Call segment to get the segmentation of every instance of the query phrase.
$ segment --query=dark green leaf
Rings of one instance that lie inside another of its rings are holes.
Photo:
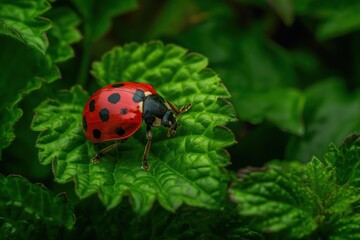
[[[336,171],[338,183],[342,185],[343,184],[348,184],[355,187],[360,189],[360,134],[353,134],[345,139],[339,148],[332,144],[330,145],[329,150],[325,156],[325,160],[331,164],[336,167]]]
[[[272,168],[261,171],[251,171],[238,181],[237,185],[231,190],[231,194],[234,201],[238,203],[239,211],[240,215],[249,217],[253,223],[253,227],[261,232],[287,239],[300,239],[318,234],[321,236],[327,236],[331,238],[331,234],[348,239],[344,236],[358,236],[360,228],[351,226],[357,221],[358,217],[352,213],[352,204],[356,202],[360,199],[359,193],[360,192],[345,185],[338,185],[336,177],[336,170],[333,166],[324,164],[319,160],[314,158],[302,170],[298,168],[282,169]],[[331,233],[335,225],[341,225],[345,232]]]
[[[360,15],[358,14],[360,11],[360,3],[357,2],[356,4],[349,4],[346,8],[342,9],[338,9],[327,16],[323,22],[319,27],[317,31],[317,36],[321,39],[326,39],[343,35],[360,30]]]
[[[0,110],[2,113],[0,117],[0,135],[2,136],[0,139],[0,150],[8,147],[15,137],[13,130],[14,124],[18,121],[22,114],[22,110],[18,108],[19,102],[27,95],[33,91],[39,89],[43,81],[47,82],[51,82],[58,78],[59,78],[59,72],[48,55],[44,55],[33,49],[29,48],[17,41],[15,41],[10,38],[2,36],[0,38],[1,42],[0,49],[1,54],[0,57]]]
[[[206,54],[211,60],[211,67],[220,72],[222,78],[228,87],[232,97],[232,101],[241,120],[248,121],[254,124],[258,124],[265,120],[269,120],[283,130],[298,135],[302,135],[304,131],[302,120],[302,114],[305,97],[302,92],[294,87],[297,85],[297,79],[290,55],[287,51],[268,39],[262,32],[258,25],[251,26],[249,30],[240,31],[237,25],[234,26],[229,16],[232,12],[228,9],[228,6],[222,6],[221,11],[218,8],[202,13],[203,15],[226,14],[226,17],[214,17],[192,28],[180,37],[181,43],[190,48]]]
[[[43,81],[49,83],[54,81],[60,77],[60,73],[54,63],[64,61],[73,56],[73,51],[69,45],[80,40],[80,33],[74,28],[79,24],[79,20],[73,12],[68,9],[62,8],[56,8],[45,14],[53,21],[53,26],[48,33],[50,45],[45,55],[8,37],[0,36],[1,44],[0,49],[1,53],[0,60],[0,101],[1,99],[0,109],[2,113],[0,117],[0,133],[2,137],[0,139],[0,149],[6,148],[12,142],[15,137],[13,130],[14,125],[20,118],[22,114],[22,110],[18,108],[18,105],[25,96],[40,88]],[[30,3],[20,5],[24,7],[32,5]],[[30,9],[27,9],[23,15],[29,14]],[[30,14],[36,14],[35,10]]]
[[[6,177],[0,174],[0,234],[3,239],[26,239],[46,236],[46,231],[53,231],[62,227],[70,229],[74,226],[75,220],[72,209],[64,200],[63,196],[56,196],[42,186],[34,184],[19,176],[10,176]]]
[[[351,95],[351,94],[346,93],[343,82],[337,79],[332,79],[317,83],[307,90],[306,95],[306,104],[304,112],[304,121],[306,128],[304,137],[293,137],[290,142],[287,148],[287,159],[297,159],[305,162],[309,160],[313,155],[320,156],[326,152],[328,144],[331,142],[338,144],[350,133],[358,131],[360,128],[360,117],[358,113],[360,106],[360,95],[357,93]]]
[[[136,0],[128,0],[124,1],[110,0],[106,1],[92,0],[72,0],[73,3],[77,8],[82,15],[84,20],[86,37],[90,38],[92,40],[96,40],[108,31],[110,27],[112,17],[125,13],[136,8],[137,5]]]
[[[72,10],[68,8],[63,7],[61,8],[54,8],[49,11],[46,15],[52,21],[53,25],[48,33],[49,43],[49,47],[47,53],[50,55],[54,62],[61,62],[65,61],[74,56],[73,50],[69,45],[78,42],[81,38],[81,33],[75,28],[80,24],[80,20],[76,14]]]
[[[314,217],[316,213],[316,198],[313,192],[301,183],[301,181],[287,172],[274,169],[257,172],[252,172],[243,179],[240,180],[235,188],[231,190],[232,199],[238,203],[239,213],[243,216],[251,216],[254,222],[253,227],[265,233],[278,233],[285,238],[301,238],[309,235],[317,228],[317,223]]]
[[[41,14],[45,12],[50,8],[50,4],[45,0],[30,0],[26,1],[20,0],[0,0],[0,34],[4,34],[20,41],[28,47],[32,47],[43,54],[45,54],[48,45],[45,33],[51,26],[51,22],[48,20],[40,16]]]
[[[294,19],[294,5],[293,0],[268,0],[269,3],[274,9],[280,17],[285,24],[289,26],[293,23]]]
[[[148,212],[156,198],[165,209],[173,211],[183,203],[217,210],[224,200],[227,183],[227,178],[223,167],[228,164],[228,156],[223,148],[234,144],[234,138],[231,131],[222,126],[235,118],[233,108],[220,98],[228,98],[229,94],[216,74],[210,70],[204,70],[207,64],[207,59],[201,55],[194,53],[187,54],[186,50],[175,45],[164,45],[158,41],[142,45],[131,44],[116,48],[104,55],[101,61],[94,64],[93,71],[101,86],[120,81],[150,82],[160,94],[179,106],[192,102],[192,109],[180,118],[181,126],[176,136],[165,140],[166,128],[155,129],[150,156],[151,171],[147,172],[139,168],[146,140],[144,127],[139,131],[116,151],[108,155],[97,166],[89,162],[96,152],[95,145],[86,141],[82,133],[81,124],[81,114],[87,95],[77,86],[69,92],[65,92],[55,99],[44,102],[36,110],[37,114],[32,125],[33,130],[43,131],[37,142],[41,162],[48,165],[52,160],[56,181],[67,182],[75,178],[77,195],[83,198],[98,192],[100,198],[107,208],[112,208],[119,204],[124,195],[130,195],[135,212],[142,213]]]

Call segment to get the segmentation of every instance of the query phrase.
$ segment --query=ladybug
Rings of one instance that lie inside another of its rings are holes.
[[[84,134],[89,141],[97,143],[116,140],[120,141],[101,150],[97,155],[92,158],[92,163],[99,163],[101,158],[108,152],[127,140],[130,137],[140,128],[143,120],[146,124],[146,132],[147,142],[144,153],[142,162],[142,166],[147,172],[151,169],[147,162],[152,136],[152,127],[157,127],[164,126],[168,128],[168,137],[175,134],[178,126],[177,120],[179,116],[190,108],[191,103],[179,109],[173,104],[162,97],[155,90],[152,85],[144,83],[128,82],[118,82],[101,88],[92,95],[88,100],[84,108],[82,116],[83,116],[82,123]]]

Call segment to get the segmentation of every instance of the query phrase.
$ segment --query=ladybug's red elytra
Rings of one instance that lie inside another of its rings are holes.
[[[143,119],[147,125],[146,132],[147,142],[143,156],[142,167],[149,172],[150,168],[147,160],[152,138],[152,127],[158,127],[163,126],[168,127],[168,137],[175,134],[178,126],[177,120],[179,116],[190,108],[191,103],[179,109],[173,104],[160,96],[150,84],[131,82],[118,82],[106,86],[98,90],[90,97],[85,106],[83,112],[83,130],[86,138],[92,142],[102,142],[116,140],[120,141],[101,150],[96,156],[92,158],[92,163],[98,163],[103,156],[133,135],[140,127]]]

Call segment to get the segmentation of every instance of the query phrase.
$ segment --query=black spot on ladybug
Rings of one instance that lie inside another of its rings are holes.
[[[138,88],[134,94],[133,99],[134,102],[139,102],[144,100],[145,96],[144,91],[143,91],[139,89]]]
[[[94,129],[93,132],[93,137],[97,139],[100,139],[101,135],[101,131],[98,129]]]
[[[115,83],[117,84],[113,84],[112,87],[115,88],[123,87],[125,84],[121,83]]]
[[[121,127],[117,127],[115,130],[115,133],[120,136],[124,135],[125,133],[125,129],[124,131]]]
[[[87,124],[85,116],[83,116],[83,118],[82,122],[83,128],[86,133],[87,130]]]
[[[96,111],[95,110],[95,100],[94,99],[90,101],[89,106],[90,112]]]
[[[123,114],[125,114],[129,111],[128,110],[127,108],[123,108],[120,110],[121,114],[125,115]]]
[[[105,108],[104,108],[100,110],[99,115],[100,119],[103,121],[108,121],[109,119],[109,110]]]
[[[115,104],[120,101],[120,94],[116,93],[111,94],[108,98],[108,101],[113,104]]]
[[[134,118],[132,117],[130,117],[130,120],[134,120]]]

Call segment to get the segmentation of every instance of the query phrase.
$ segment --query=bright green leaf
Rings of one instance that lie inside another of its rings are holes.
[[[81,37],[80,33],[76,27],[80,24],[80,19],[72,10],[68,8],[63,7],[61,8],[54,8],[49,11],[45,16],[52,20],[53,25],[48,33],[49,43],[49,47],[47,52],[52,58],[54,62],[61,62],[65,61],[74,56],[73,50],[69,45],[79,41],[80,41]]]
[[[40,16],[50,8],[50,4],[45,0],[30,0],[26,1],[20,0],[0,0],[0,34],[4,34],[20,41],[29,47],[29,46],[35,49],[43,54],[45,54],[48,45],[45,33],[51,26],[51,22],[47,19]]]
[[[46,232],[51,231],[54,235],[54,230],[58,229],[60,230],[64,227],[71,229],[75,223],[75,219],[71,206],[65,202],[63,196],[56,196],[41,185],[33,184],[19,176],[10,176],[6,177],[0,174],[0,236],[4,239],[25,239],[42,237],[46,236]]]
[[[110,27],[112,17],[125,13],[136,8],[137,5],[136,0],[128,0],[124,1],[110,0],[106,1],[92,0],[72,0],[73,4],[77,7],[78,11],[82,14],[84,20],[85,28],[85,33],[90,40],[96,40],[108,31]]]
[[[65,182],[75,179],[77,196],[84,198],[97,192],[105,207],[112,208],[119,204],[123,196],[130,195],[134,210],[142,214],[148,211],[156,198],[164,208],[173,211],[183,203],[213,209],[219,208],[226,194],[227,178],[223,167],[227,165],[229,160],[224,148],[234,143],[234,137],[230,130],[222,126],[235,118],[233,108],[221,98],[228,98],[229,94],[213,71],[204,69],[207,64],[206,58],[196,53],[189,53],[184,49],[175,45],[164,45],[158,41],[141,45],[135,43],[116,48],[104,55],[101,61],[93,64],[93,74],[98,79],[101,86],[120,81],[134,81],[151,83],[160,94],[178,106],[182,106],[190,102],[194,104],[189,111],[180,118],[181,127],[175,137],[165,139],[167,130],[163,128],[155,129],[149,160],[151,171],[147,172],[140,168],[142,156],[146,142],[145,129],[141,129],[116,151],[108,155],[97,166],[89,162],[99,147],[85,140],[81,130],[82,110],[88,96],[77,86],[69,92],[64,92],[54,100],[48,100],[37,107],[32,129],[36,131],[43,131],[37,142],[41,162],[48,165],[52,160],[56,181]]]
[[[335,216],[334,219],[334,225],[331,226],[329,233],[330,237],[329,239],[334,240],[344,240],[342,239],[351,240],[355,240],[360,239],[360,214],[356,214],[349,217],[344,217],[343,215]]]
[[[289,143],[287,150],[287,159],[296,159],[305,162],[309,160],[313,155],[320,156],[326,152],[328,145],[331,142],[338,144],[350,133],[355,132],[360,130],[360,117],[358,113],[360,108],[360,94],[358,93],[350,94],[346,93],[344,85],[342,81],[335,79],[332,79],[320,82],[314,85],[306,91],[306,103],[304,111],[304,123],[306,127],[305,135],[302,137],[293,137]]]

